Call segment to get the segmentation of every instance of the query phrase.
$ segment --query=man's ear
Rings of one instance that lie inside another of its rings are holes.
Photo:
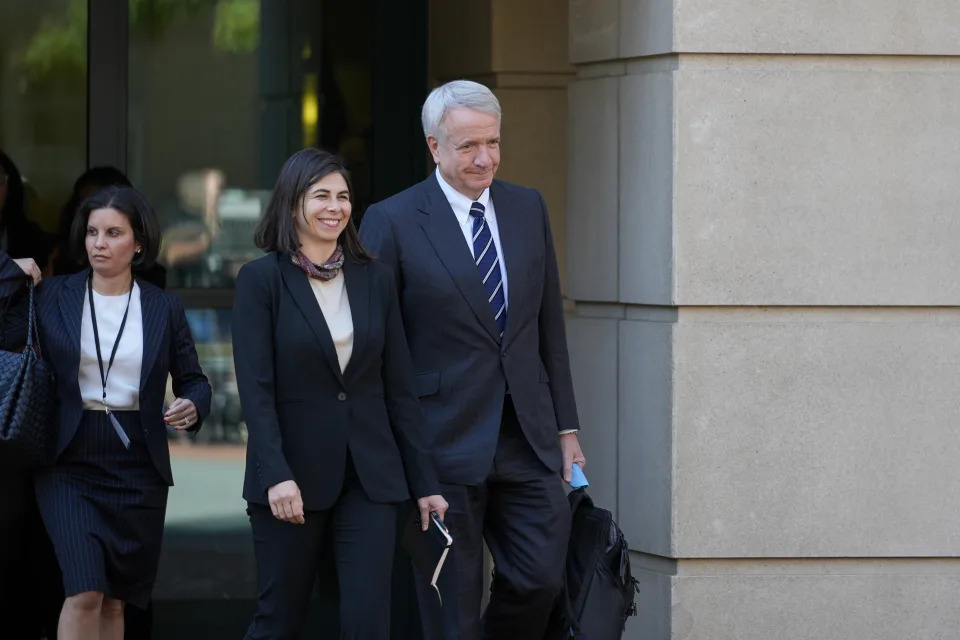
[[[436,164],[439,164],[439,140],[432,135],[428,135],[426,138],[427,145]]]

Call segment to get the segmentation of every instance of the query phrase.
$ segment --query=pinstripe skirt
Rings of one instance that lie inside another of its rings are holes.
[[[154,466],[148,452],[137,411],[114,412],[131,442],[130,450],[125,448],[104,411],[85,411],[74,439],[53,466],[37,474],[35,481],[37,500],[45,525],[53,543],[62,572],[66,597],[87,591],[101,591],[107,596],[144,608],[148,603],[156,575],[161,546],[168,488]]]

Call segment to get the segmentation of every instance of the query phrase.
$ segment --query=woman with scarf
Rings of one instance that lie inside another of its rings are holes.
[[[426,443],[413,370],[402,325],[393,275],[388,268],[371,260],[360,244],[351,217],[351,196],[348,173],[339,158],[318,149],[305,149],[293,155],[281,170],[270,202],[254,236],[257,246],[270,253],[244,266],[238,275],[233,316],[234,361],[248,440],[244,489],[253,533],[259,585],[258,607],[246,638],[299,638],[325,543],[331,544],[339,585],[341,638],[389,639],[390,588],[398,505],[413,495],[426,523],[430,512],[446,512]]]

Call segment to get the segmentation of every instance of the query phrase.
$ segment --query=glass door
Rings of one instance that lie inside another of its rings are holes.
[[[256,589],[249,528],[240,496],[246,439],[232,367],[230,320],[234,281],[241,265],[260,254],[252,245],[252,233],[282,162],[295,150],[312,144],[343,154],[352,170],[358,222],[366,206],[425,177],[427,161],[419,120],[420,105],[427,92],[428,0],[354,0],[349,3],[317,0],[31,0],[27,2],[0,2],[0,149],[12,160],[0,169],[0,247],[35,258],[50,273],[57,269],[64,226],[73,216],[68,204],[75,180],[92,167],[112,166],[146,194],[160,217],[164,232],[160,271],[150,276],[182,295],[203,365],[214,387],[213,414],[196,439],[169,434],[176,486],[172,489],[152,619],[155,638],[240,637],[251,617]],[[313,608],[310,633],[329,632],[334,613],[322,603],[327,584],[319,586],[321,606]],[[394,628],[399,638],[413,602],[394,598]]]
[[[87,0],[36,0],[29,2],[0,2],[0,154],[0,247],[15,257],[32,257],[49,272],[51,254],[57,244],[61,209],[69,198],[73,182],[86,167],[87,137]]]
[[[251,617],[256,589],[250,532],[241,495],[246,439],[233,367],[230,325],[234,283],[241,265],[261,255],[251,239],[281,165],[291,153],[306,146],[318,146],[344,155],[352,174],[357,217],[370,202],[423,177],[425,152],[417,114],[426,90],[426,2],[287,0],[124,0],[127,16],[123,70],[124,165],[132,184],[145,193],[159,215],[164,234],[160,260],[166,287],[184,298],[191,330],[214,391],[212,414],[197,437],[170,433],[171,458],[177,484],[170,492],[164,548],[155,596],[154,627],[159,637],[241,637]],[[312,608],[311,633],[329,632],[335,616],[322,602]]]
[[[251,616],[256,589],[250,532],[241,495],[246,437],[234,375],[230,326],[233,285],[241,265],[263,254],[252,244],[253,233],[281,165],[290,154],[305,146],[321,146],[345,154],[357,175],[358,196],[363,199],[370,118],[371,48],[368,36],[369,2],[327,3],[312,1],[221,0],[216,2],[149,2],[129,0],[129,21],[126,149],[128,176],[155,206],[164,233],[160,259],[168,289],[177,291],[187,304],[188,321],[214,392],[212,413],[197,437],[170,433],[171,458],[177,483],[170,493],[162,561],[155,596],[154,626],[158,634],[176,637],[240,637]]]

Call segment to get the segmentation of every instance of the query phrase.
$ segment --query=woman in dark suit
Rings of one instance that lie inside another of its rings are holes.
[[[179,429],[197,429],[209,411],[211,389],[200,367],[180,299],[132,276],[134,264],[149,265],[156,256],[160,238],[154,214],[141,194],[127,187],[110,187],[90,197],[80,206],[71,234],[73,251],[90,267],[76,274],[45,279],[37,288],[37,314],[43,358],[55,369],[59,403],[56,414],[54,463],[35,475],[35,489],[40,510],[61,567],[66,597],[59,620],[58,639],[122,639],[124,603],[142,607],[148,602],[158,564],[168,488],[172,483],[166,425]],[[15,260],[0,252],[0,303],[26,286],[27,276],[39,282],[41,273],[33,259]],[[163,407],[168,375],[172,377],[175,399],[164,414]]]
[[[245,637],[274,640],[299,637],[324,544],[332,544],[339,586],[341,639],[386,640],[389,636],[390,585],[398,504],[414,494],[425,523],[431,510],[442,516],[448,506],[439,493],[431,455],[427,452],[413,374],[392,277],[387,268],[371,261],[359,242],[351,218],[351,197],[347,172],[339,159],[318,149],[305,149],[292,156],[282,169],[269,204],[255,236],[257,246],[271,253],[244,266],[238,276],[233,317],[234,357],[243,413],[249,436],[243,497],[248,501],[259,579],[258,609]]]

